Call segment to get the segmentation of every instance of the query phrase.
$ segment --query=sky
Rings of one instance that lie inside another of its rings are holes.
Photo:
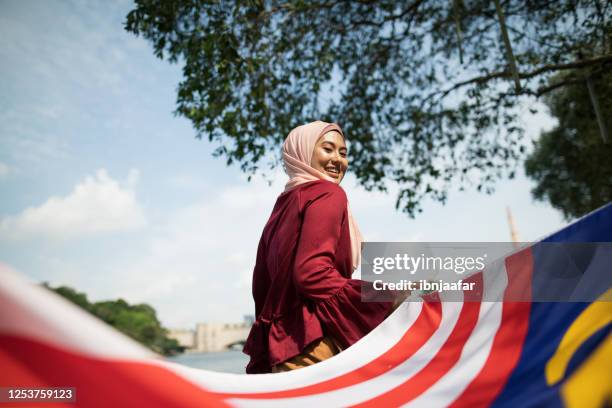
[[[147,302],[157,310],[161,323],[170,328],[192,328],[196,322],[237,322],[254,312],[250,286],[258,240],[277,197],[288,177],[278,170],[271,186],[257,176],[250,183],[237,167],[227,167],[223,159],[211,157],[215,146],[197,138],[188,120],[174,115],[177,83],[181,80],[181,67],[156,58],[149,43],[123,30],[125,16],[133,6],[130,1],[63,1],[3,0],[0,4],[0,224],[0,260],[33,281],[69,286],[86,293],[91,301],[122,298],[131,303]],[[533,241],[559,229],[566,223],[559,212],[545,203],[533,201],[530,192],[534,184],[521,173],[515,180],[498,182],[495,194],[487,195],[472,191],[451,193],[446,204],[424,202],[423,213],[412,219],[396,211],[393,185],[389,195],[364,191],[349,172],[342,184],[350,200],[352,210],[367,241],[430,241],[463,242],[510,241],[505,207],[511,207],[521,241]],[[555,124],[545,113],[526,115],[524,121],[530,138]]]

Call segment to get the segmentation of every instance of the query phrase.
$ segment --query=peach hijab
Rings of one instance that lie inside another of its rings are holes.
[[[327,180],[335,183],[335,180],[329,176],[317,170],[310,165],[315,146],[319,138],[326,133],[330,131],[338,131],[344,138],[344,135],[339,125],[320,121],[316,121],[303,125],[299,126],[292,130],[287,137],[283,145],[282,151],[284,168],[290,178],[285,187],[285,192],[303,183],[318,180]],[[347,206],[352,256],[352,266],[354,271],[360,263],[361,251],[361,244],[363,237],[359,229],[356,221],[353,217],[347,201]]]

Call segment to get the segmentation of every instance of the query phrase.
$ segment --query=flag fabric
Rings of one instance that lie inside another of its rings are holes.
[[[552,242],[612,242],[612,207],[611,203],[532,246],[518,251],[469,277],[481,290],[459,302],[446,302],[444,293],[428,295],[425,302],[406,302],[373,331],[354,345],[333,358],[300,370],[274,374],[242,375],[199,370],[168,362],[57,295],[27,280],[6,266],[0,266],[0,387],[75,387],[77,401],[56,406],[105,407],[198,407],[233,406],[256,407],[329,407],[351,406],[374,407],[412,406],[420,407],[541,406],[596,407],[612,405],[612,295],[610,289],[612,262],[609,251],[589,256],[584,275],[576,278],[577,289],[587,285],[602,295],[594,302],[529,302],[531,290],[538,290],[544,276],[559,265],[542,255],[539,245]],[[598,283],[583,282],[593,276],[604,277]],[[38,406],[54,406],[51,402]]]

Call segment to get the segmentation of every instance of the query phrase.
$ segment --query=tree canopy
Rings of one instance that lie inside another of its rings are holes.
[[[591,103],[588,88],[583,82],[556,90],[547,96],[546,102],[552,114],[558,121],[558,125],[548,132],[544,132],[536,144],[533,152],[525,162],[526,173],[538,183],[532,192],[537,199],[549,201],[554,207],[562,211],[567,219],[581,216],[607,203],[612,201],[612,140],[603,141],[597,119]],[[601,111],[608,113],[602,116],[607,130],[612,128],[612,72],[608,72],[592,79]]]
[[[176,113],[192,121],[197,136],[216,142],[215,154],[237,164],[250,175],[278,166],[282,141],[293,127],[316,119],[337,122],[345,129],[349,143],[350,168],[365,189],[386,191],[393,182],[399,186],[396,207],[413,216],[426,198],[444,201],[450,188],[475,186],[479,190],[490,191],[500,177],[512,177],[518,164],[524,160],[529,142],[525,136],[521,117],[534,100],[560,87],[580,81],[582,72],[598,73],[612,62],[612,7],[607,0],[454,0],[365,1],[319,0],[262,1],[136,0],[135,8],[127,14],[126,29],[151,41],[156,55],[183,66],[183,77],[178,86]],[[555,83],[549,80],[561,72],[580,72],[579,76],[567,75]]]
[[[89,302],[86,295],[68,286],[51,287],[45,282],[43,286],[59,294],[110,325],[149,348],[158,353],[166,355],[174,354],[183,350],[176,340],[167,337],[167,330],[162,327],[156,315],[156,311],[150,306],[145,304],[130,305],[121,298],[114,301]]]

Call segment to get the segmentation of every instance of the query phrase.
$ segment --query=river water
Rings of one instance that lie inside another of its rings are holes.
[[[204,369],[213,371],[231,373],[237,373],[244,374],[249,358],[247,355],[237,350],[206,353],[201,353],[195,352],[182,354],[168,358],[170,361],[194,368]]]

